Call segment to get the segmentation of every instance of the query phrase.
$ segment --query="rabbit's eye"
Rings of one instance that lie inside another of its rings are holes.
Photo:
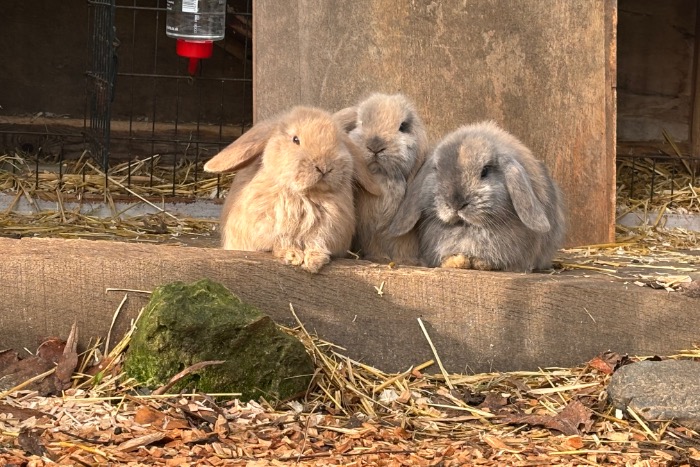
[[[410,125],[408,121],[404,121],[400,124],[399,131],[403,133],[408,133],[410,130]]]
[[[293,136],[292,140],[294,144],[299,145],[300,145],[300,141],[298,137],[297,136]]]
[[[492,167],[488,165],[487,165],[482,168],[482,170],[480,176],[483,179],[487,177],[491,171]]]

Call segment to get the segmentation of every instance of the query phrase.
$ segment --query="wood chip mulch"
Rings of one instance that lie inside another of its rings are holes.
[[[58,465],[259,466],[296,465],[392,466],[535,465],[700,465],[700,434],[675,423],[646,421],[610,406],[605,389],[614,370],[637,359],[608,352],[577,368],[554,368],[533,372],[494,373],[473,375],[430,374],[434,361],[423,362],[399,374],[387,374],[344,356],[341,349],[310,336],[302,326],[286,330],[302,339],[318,368],[310,392],[291,401],[239,401],[231,395],[166,394],[144,391],[121,372],[121,363],[129,336],[105,356],[100,354],[98,344],[78,358],[72,334],[65,342],[55,338],[43,343],[36,354],[21,360],[15,351],[0,351],[0,392],[13,377],[12,387],[0,393],[0,465],[35,466]],[[690,349],[670,358],[700,358],[700,349]]]

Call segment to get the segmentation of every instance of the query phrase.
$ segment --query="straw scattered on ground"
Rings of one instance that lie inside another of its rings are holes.
[[[684,214],[700,212],[700,159],[689,158],[669,137],[665,144],[647,145],[630,145],[618,147],[618,154],[616,178],[618,215],[623,215],[629,212],[668,212]]]
[[[71,199],[78,199],[82,196],[90,195],[115,197],[120,195],[156,198],[168,197],[212,199],[222,195],[232,179],[232,174],[221,176],[205,173],[202,168],[205,161],[188,159],[181,159],[174,164],[159,155],[130,160],[111,166],[107,175],[88,153],[84,152],[80,158],[61,162],[39,161],[38,167],[33,159],[20,154],[0,155],[0,191],[35,194],[60,192]]]
[[[217,224],[216,219],[199,219],[173,215],[160,207],[167,199],[209,199],[224,195],[233,175],[218,177],[202,172],[201,163],[184,162],[175,167],[160,163],[159,156],[122,163],[110,169],[108,178],[87,155],[77,160],[65,162],[61,172],[44,170],[39,172],[20,155],[0,156],[0,191],[12,196],[12,201],[0,214],[0,235],[14,237],[47,237],[99,239],[138,242],[197,244],[198,239],[206,240],[212,237]],[[92,206],[96,200],[110,209],[111,215],[106,217],[92,214],[82,205],[89,200]],[[149,205],[154,214],[131,215],[129,211],[138,204]],[[127,196],[131,207],[118,209],[116,200]],[[18,212],[16,207],[21,200],[31,207],[31,212]],[[39,199],[52,201],[55,208],[48,210],[39,206]]]

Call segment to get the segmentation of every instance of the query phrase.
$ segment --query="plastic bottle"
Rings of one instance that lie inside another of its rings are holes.
[[[166,31],[167,36],[177,39],[176,51],[178,55],[189,58],[188,71],[190,75],[194,75],[197,71],[199,59],[211,57],[213,50],[213,41],[224,39],[225,33],[226,0],[167,0]]]

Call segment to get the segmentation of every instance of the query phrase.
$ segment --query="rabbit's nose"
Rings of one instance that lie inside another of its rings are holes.
[[[331,172],[332,170],[332,168],[328,168],[324,166],[322,166],[314,165],[315,169],[323,176]]]
[[[468,207],[472,201],[472,196],[462,196],[458,194],[452,195],[451,204],[455,212],[459,212],[459,211]]]
[[[372,153],[376,155],[385,150],[386,149],[386,145],[385,141],[381,138],[377,136],[372,136],[367,142],[366,148]]]

